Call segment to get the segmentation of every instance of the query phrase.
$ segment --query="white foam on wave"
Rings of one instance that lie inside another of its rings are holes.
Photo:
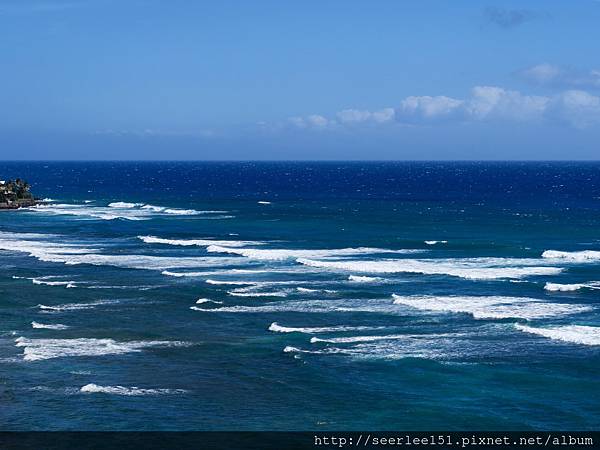
[[[272,203],[269,201],[259,201],[256,203],[263,205],[269,205]]]
[[[284,274],[309,273],[314,273],[317,271],[299,266],[292,266],[285,268],[253,269],[239,269],[239,268],[197,272],[184,272],[162,271],[163,275],[175,277],[198,277],[218,275],[245,275],[268,274],[280,273]],[[219,258],[215,261],[221,261],[226,260],[232,264],[236,264],[239,265],[240,260],[236,258],[232,259]],[[247,283],[242,284],[253,284],[257,281],[250,281]],[[224,280],[212,280],[218,282]]]
[[[257,241],[243,241],[225,240],[203,239],[166,239],[153,236],[138,236],[139,239],[146,243],[153,244],[161,244],[177,246],[198,246],[207,247],[212,245],[232,247],[242,247],[250,245],[261,245],[265,243]]]
[[[310,343],[348,343],[369,342],[387,340],[398,340],[400,339],[405,340],[410,338],[413,336],[401,335],[384,335],[380,336],[366,335],[364,336],[352,336],[348,337],[326,338],[326,339],[314,337],[310,338]]]
[[[41,278],[31,278],[32,283],[36,285],[58,286],[62,286],[68,288],[73,288],[77,287],[75,281],[48,281]]]
[[[591,307],[584,305],[552,303],[530,298],[491,296],[482,297],[470,296],[401,296],[393,294],[394,304],[404,305],[422,310],[455,313],[469,313],[476,319],[494,319],[519,318],[528,320],[533,319],[556,317],[590,311]]]
[[[155,213],[160,213],[176,215],[191,215],[214,214],[224,214],[229,211],[215,210],[202,210],[202,211],[190,209],[186,209],[172,208],[147,204],[141,207],[142,210],[146,210]]]
[[[40,204],[25,209],[28,211],[47,214],[75,216],[83,219],[88,218],[94,219],[109,220],[121,219],[130,220],[144,220],[148,219],[147,215],[142,214],[138,211],[132,209],[92,206],[77,204],[53,204]]]
[[[595,262],[600,261],[600,251],[589,250],[577,251],[570,252],[566,251],[547,250],[542,253],[542,258],[553,259],[558,259],[581,263],[590,262]]]
[[[125,268],[155,270],[162,270],[176,268],[196,268],[222,266],[239,264],[241,262],[235,258],[201,257],[170,257],[129,254],[121,254],[117,255],[93,253],[77,254],[66,254],[50,251],[46,248],[44,249],[36,248],[31,250],[28,255],[36,257],[39,261],[61,263],[68,265],[77,265],[86,264],[100,266],[111,266]],[[16,248],[15,251],[23,251]]]
[[[231,296],[244,297],[287,297],[288,294],[284,291],[261,292],[241,291],[233,290],[226,293]]]
[[[345,312],[359,312],[400,315],[406,313],[406,309],[400,305],[395,304],[387,299],[372,299],[368,300],[360,299],[311,300],[304,299],[299,301],[289,301],[272,303],[255,306],[245,306],[239,305],[208,309],[193,307],[192,308],[198,311],[217,313],[254,313],[291,312],[314,313]]]
[[[318,333],[335,332],[358,331],[367,331],[371,330],[384,329],[385,327],[354,326],[340,326],[318,327],[288,327],[282,326],[275,322],[274,322],[269,326],[268,330],[273,332],[284,333],[295,333],[293,332],[308,334]]]
[[[293,353],[298,357],[302,354],[330,356],[340,356],[347,357],[358,360],[369,360],[374,359],[395,360],[409,358],[431,359],[432,360],[446,359],[450,356],[439,349],[426,342],[413,341],[408,339],[397,341],[391,340],[376,342],[359,343],[355,346],[341,348],[329,346],[318,350],[309,350],[287,345],[283,350],[284,353]],[[401,345],[390,345],[394,342]]]
[[[55,305],[48,305],[38,304],[37,307],[41,310],[45,312],[51,312],[74,311],[79,310],[92,309],[97,306],[108,305],[119,303],[119,300],[101,300],[92,302],[84,303],[75,303]]]
[[[567,284],[549,283],[549,282],[545,284],[544,289],[548,291],[564,291],[562,292],[575,291],[586,288],[589,289],[600,289],[600,282],[596,281],[591,281],[593,282],[583,283]]]
[[[217,304],[221,304],[224,302],[218,301],[217,301],[205,298],[200,298],[194,303],[198,304],[211,303]]]
[[[162,275],[174,277],[198,277],[210,275],[214,275],[216,273],[214,272],[176,272],[165,270],[161,272]]]
[[[93,248],[84,247],[78,244],[51,242],[43,239],[47,236],[33,234],[29,235],[6,233],[0,232],[0,250],[21,253],[26,253],[39,259],[56,255],[57,257],[68,258],[93,252],[99,249]]]
[[[280,261],[299,258],[322,258],[348,256],[354,255],[391,253],[404,254],[420,252],[423,250],[395,250],[379,248],[360,247],[356,248],[328,249],[316,249],[312,250],[306,249],[265,249],[243,248],[233,248],[224,246],[212,245],[206,248],[208,252],[236,254],[242,256],[252,259],[263,260]]]
[[[331,289],[316,289],[300,287],[296,287],[296,291],[300,293],[307,294],[336,294],[338,291]]]
[[[58,339],[29,339],[24,337],[15,338],[15,346],[23,348],[23,359],[26,361],[36,361],[63,357],[96,356],[122,354],[134,352],[140,352],[146,348],[157,347],[174,347],[191,345],[188,343],[177,341],[117,341],[108,338],[104,339],[88,338]]]
[[[539,335],[551,339],[591,346],[596,346],[600,345],[600,327],[574,325],[558,326],[542,328],[528,326],[520,324],[515,324],[515,327],[519,330],[524,332]]]
[[[108,204],[108,207],[112,208],[127,209],[135,208],[136,207],[144,205],[139,203],[119,202],[113,202]]]
[[[88,394],[91,393],[97,393],[117,395],[130,396],[158,395],[173,394],[182,394],[188,391],[181,389],[164,389],[166,388],[152,389],[135,387],[126,387],[118,385],[114,386],[103,386],[91,383],[80,388],[80,392]]]
[[[208,279],[204,281],[208,284],[215,285],[251,285],[255,283],[251,281],[224,280],[218,280]]]
[[[318,293],[322,291],[318,289],[305,288],[301,287],[297,287],[296,290],[301,293],[309,293],[307,294],[314,293]]]
[[[544,266],[532,266],[532,261],[540,265],[540,260],[514,259],[503,258],[425,259],[420,260],[414,259],[355,260],[328,261],[300,258],[296,261],[306,266],[325,269],[374,274],[399,273],[416,273],[430,275],[446,275],[476,280],[481,279],[491,279],[520,278],[539,275],[554,275],[560,273],[563,269],[558,267]]]
[[[99,249],[74,243],[51,242],[39,239],[37,235],[25,235],[31,239],[21,239],[25,236],[0,232],[0,250],[4,250],[19,253],[25,253],[42,261],[60,263],[68,265],[88,264],[93,265],[104,265],[125,268],[160,270],[172,268],[192,268],[211,267],[223,265],[239,265],[240,261],[236,258],[212,257],[171,257],[120,254],[116,255],[96,253]]]
[[[147,220],[157,216],[166,216],[173,215],[177,216],[202,215],[207,215],[207,218],[229,218],[233,216],[214,215],[227,213],[227,211],[200,211],[192,209],[187,209],[173,208],[139,203],[123,202],[111,202],[106,206],[94,206],[87,204],[59,204],[55,203],[38,205],[26,209],[30,211],[59,215],[69,215],[106,220],[124,219],[129,220]]]
[[[349,281],[360,283],[375,283],[383,281],[383,279],[379,277],[358,276],[356,275],[349,275],[348,278]]]
[[[445,244],[449,241],[443,240],[427,240],[423,242],[427,245]]]
[[[289,347],[287,352],[300,354],[309,354],[323,356],[337,356],[360,360],[395,360],[409,358],[415,358],[462,363],[495,357],[511,357],[522,349],[525,344],[520,340],[507,341],[501,338],[506,335],[507,325],[503,324],[486,324],[455,332],[420,334],[396,334],[369,336],[352,336],[319,338],[315,337],[310,341],[314,344],[326,344],[312,346],[308,349],[296,347]]]
[[[69,328],[67,325],[59,324],[44,324],[33,321],[31,323],[33,329],[44,329],[59,330],[63,330]]]

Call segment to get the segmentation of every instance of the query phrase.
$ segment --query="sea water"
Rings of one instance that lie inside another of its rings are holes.
[[[1,162],[1,179],[24,177],[47,202],[33,208],[0,213],[0,427],[4,430],[246,430],[598,429],[600,414],[600,163],[370,162],[188,162]]]

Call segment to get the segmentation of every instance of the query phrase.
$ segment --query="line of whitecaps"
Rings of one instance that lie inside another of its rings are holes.
[[[73,204],[48,202],[25,209],[28,211],[58,215],[68,215],[82,217],[88,217],[93,219],[112,220],[118,219],[133,220],[147,220],[159,216],[205,216],[210,219],[229,219],[234,218],[228,211],[212,210],[201,210],[174,208],[141,203],[119,202],[112,202],[105,206],[99,206],[90,203],[78,204]]]

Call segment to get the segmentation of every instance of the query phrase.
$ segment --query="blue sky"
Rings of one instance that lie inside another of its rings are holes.
[[[0,5],[0,144],[7,159],[598,159],[600,152],[600,4],[599,0],[491,1],[378,0],[373,2],[345,0],[263,1],[121,0],[1,0]]]

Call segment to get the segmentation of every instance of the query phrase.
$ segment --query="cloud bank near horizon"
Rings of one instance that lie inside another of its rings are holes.
[[[600,97],[579,89],[570,89],[551,95],[530,95],[514,90],[510,90],[495,86],[474,86],[466,98],[455,98],[443,95],[431,96],[409,96],[400,101],[399,106],[382,108],[378,110],[344,109],[331,116],[316,114],[292,117],[287,120],[287,126],[298,129],[317,130],[330,130],[363,126],[402,125],[411,126],[423,126],[444,123],[489,122],[493,121],[535,123],[552,122],[580,129],[600,125]]]

